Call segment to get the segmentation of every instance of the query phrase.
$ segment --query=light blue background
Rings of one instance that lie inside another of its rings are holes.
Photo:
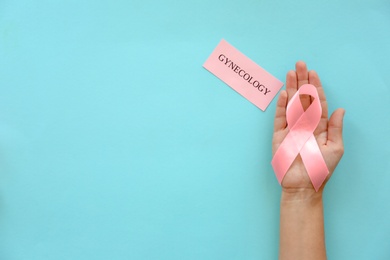
[[[86,1],[30,1],[2,0],[0,4],[0,260],[90,259],[277,259],[278,247],[280,189],[270,165],[272,130],[275,100],[264,113],[204,69],[202,65],[222,37],[282,81],[298,59],[304,60],[320,74],[332,110],[345,107],[345,154],[325,191],[326,242],[329,259],[390,259],[390,148],[390,2],[386,0],[347,1]]]

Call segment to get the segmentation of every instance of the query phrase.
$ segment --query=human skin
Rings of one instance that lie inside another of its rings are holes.
[[[279,260],[291,259],[296,260],[316,259],[317,260],[326,259],[323,210],[323,191],[326,183],[332,175],[344,152],[342,133],[345,110],[340,108],[334,111],[328,119],[328,108],[325,94],[318,76],[315,71],[308,71],[306,64],[302,60],[296,63],[296,70],[288,72],[286,78],[286,91],[281,91],[278,99],[274,122],[274,131],[272,145],[273,156],[288,133],[286,117],[286,107],[288,102],[302,85],[307,84],[313,84],[317,89],[322,109],[322,113],[320,121],[314,133],[317,142],[325,161],[329,171],[328,175],[318,192],[316,192],[308,176],[307,172],[300,156],[298,155],[287,172],[281,184],[282,190],[280,208],[280,237]],[[304,110],[311,104],[311,97],[306,95],[301,95],[300,97]]]

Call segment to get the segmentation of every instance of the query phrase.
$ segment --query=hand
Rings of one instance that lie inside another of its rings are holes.
[[[342,156],[344,152],[343,140],[342,138],[343,118],[345,113],[344,109],[338,109],[332,114],[328,121],[328,109],[324,91],[319,78],[315,71],[308,71],[306,64],[302,61],[296,62],[296,71],[288,71],[286,79],[286,91],[282,90],[278,98],[274,124],[274,130],[272,146],[273,156],[288,133],[286,117],[286,106],[296,92],[298,88],[305,84],[313,84],[317,89],[322,108],[322,112],[321,119],[314,133],[316,139],[329,171],[327,178],[324,182],[319,191],[321,193],[327,181],[331,176]],[[282,182],[283,191],[291,192],[304,191],[314,192],[314,188],[310,180],[300,155],[298,155],[287,172]],[[311,97],[307,95],[301,95],[300,97],[304,110],[311,104]]]

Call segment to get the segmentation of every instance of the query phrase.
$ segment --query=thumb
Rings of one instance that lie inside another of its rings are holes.
[[[341,145],[343,145],[342,135],[343,123],[343,119],[345,114],[345,110],[341,108],[340,108],[335,111],[332,114],[328,122],[328,142],[332,142]]]

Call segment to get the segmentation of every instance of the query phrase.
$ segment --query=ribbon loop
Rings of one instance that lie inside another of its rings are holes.
[[[286,110],[286,118],[289,130],[289,132],[275,153],[271,163],[275,172],[277,178],[280,184],[281,184],[284,177],[296,157],[300,154],[310,179],[316,191],[319,189],[326,178],[329,172],[316,140],[314,136],[314,132],[320,122],[322,110],[316,87],[310,84],[305,84],[299,88],[288,104]],[[311,96],[315,99],[306,110],[303,109],[299,96],[299,95],[306,94]]]

